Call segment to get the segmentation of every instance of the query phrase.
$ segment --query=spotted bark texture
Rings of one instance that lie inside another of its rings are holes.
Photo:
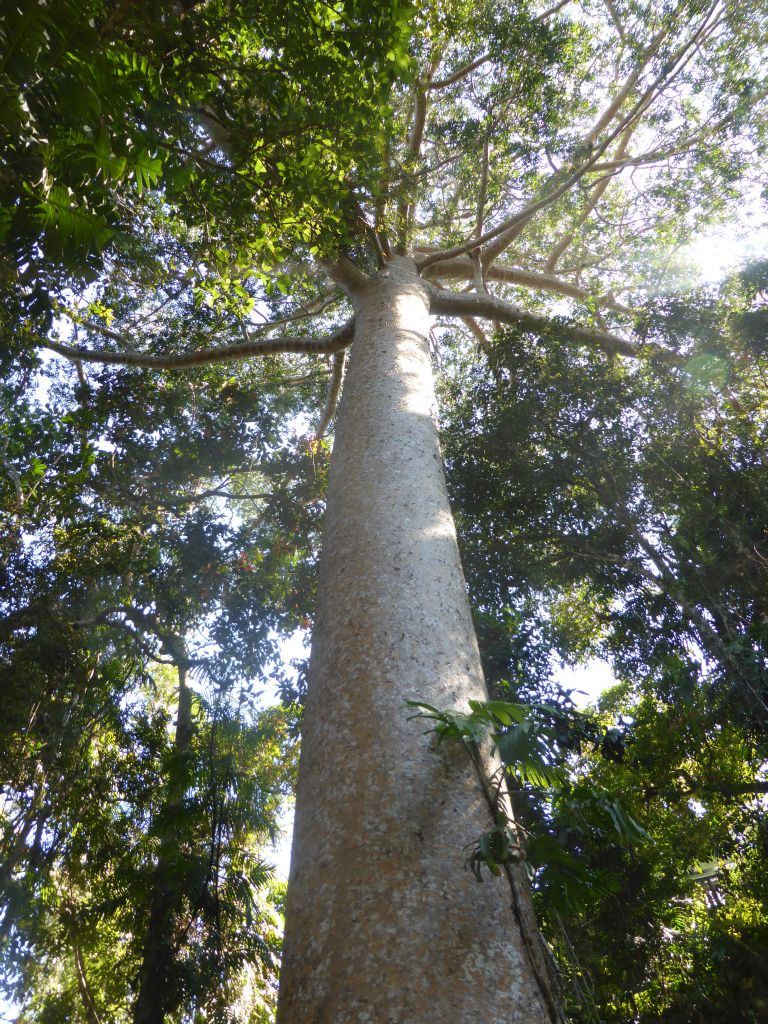
[[[423,722],[411,720],[404,703],[411,698],[454,709],[486,694],[446,490],[434,416],[434,395],[428,346],[429,296],[411,260],[396,259],[356,296],[356,332],[338,418],[332,464],[298,792],[278,1019],[281,1024],[543,1024],[548,1020],[513,911],[508,881],[504,877],[480,884],[464,869],[465,847],[490,827],[490,809],[465,751],[425,735]]]

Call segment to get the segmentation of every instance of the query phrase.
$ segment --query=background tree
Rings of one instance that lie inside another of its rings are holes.
[[[542,878],[542,902],[547,905],[553,943],[559,947],[566,972],[581,988],[580,998],[574,999],[574,1019],[665,1021],[758,1020],[765,1011],[766,993],[759,965],[766,943],[764,749],[736,725],[725,723],[718,729],[709,724],[706,697],[700,691],[683,703],[663,701],[648,684],[628,699],[627,687],[603,698],[603,707],[614,723],[619,714],[633,722],[623,761],[606,772],[604,765],[594,764],[557,800],[553,829],[564,849],[576,853],[582,866],[604,880],[587,902],[570,887],[575,896],[563,899],[561,880]],[[583,795],[602,781],[619,793],[624,810],[647,825],[648,837],[622,848],[616,844],[614,823],[579,812]]]
[[[4,542],[3,686],[7,701],[3,729],[5,979],[14,992],[33,995],[27,1014],[129,1019],[133,993],[139,993],[136,1012],[152,1019],[193,1006],[224,1015],[249,971],[261,996],[271,1001],[270,987],[257,979],[275,974],[276,935],[265,896],[269,858],[263,847],[276,834],[276,808],[291,785],[296,711],[261,710],[255,684],[275,658],[275,631],[304,622],[308,598],[302,579],[318,517],[313,494],[323,461],[297,485],[291,442],[281,436],[271,409],[262,418],[250,400],[244,405],[230,376],[206,377],[191,408],[189,387],[148,390],[135,373],[52,385],[44,404],[33,394],[24,406],[23,373],[5,379],[6,408],[16,409],[4,432],[6,538]],[[232,414],[226,437],[212,441],[209,415],[222,404]],[[116,392],[130,397],[142,414],[127,419],[113,415]],[[279,407],[285,388],[279,374],[261,380]],[[241,512],[236,519],[223,515],[222,492]],[[270,605],[271,581],[277,579],[280,606]],[[153,430],[159,406],[165,419],[162,435]],[[274,543],[275,529],[291,536],[281,547]],[[287,564],[293,568],[292,591],[286,589]],[[275,514],[261,515],[269,502]]]
[[[425,1021],[456,1009],[460,993],[472,993],[461,1014],[508,1020],[562,1018],[557,986],[530,920],[517,866],[509,867],[516,913],[508,914],[506,882],[469,889],[459,848],[487,828],[490,810],[463,757],[434,750],[402,712],[406,697],[459,706],[484,692],[431,419],[430,316],[458,319],[487,359],[500,403],[512,378],[477,320],[509,325],[509,345],[553,367],[552,400],[559,403],[587,368],[604,377],[617,419],[581,418],[576,431],[611,430],[622,476],[613,480],[597,445],[585,445],[591,485],[574,523],[583,531],[587,512],[605,520],[597,558],[583,545],[579,555],[599,567],[592,589],[634,587],[641,611],[611,633],[623,658],[647,637],[660,659],[672,628],[698,638],[732,696],[742,686],[758,719],[765,700],[759,599],[737,591],[717,598],[720,505],[702,482],[700,509],[660,511],[652,504],[667,485],[621,461],[623,433],[644,422],[632,404],[634,387],[657,374],[677,383],[697,373],[691,342],[639,307],[668,273],[675,247],[753,193],[764,141],[764,39],[749,9],[726,4],[565,6],[538,13],[515,7],[455,3],[421,8],[318,4],[302,19],[233,21],[216,5],[204,5],[153,28],[146,11],[132,7],[126,37],[152,68],[168,59],[174,71],[128,104],[154,148],[126,201],[120,171],[103,200],[127,237],[88,237],[85,252],[103,247],[109,276],[88,293],[68,291],[44,229],[24,229],[21,172],[12,177],[8,239],[17,249],[23,291],[6,305],[11,320],[25,313],[13,350],[41,343],[79,362],[180,369],[279,352],[334,353],[330,405],[339,391],[345,349],[355,340],[336,434],[303,753],[304,762],[288,913],[281,1019],[355,1019],[368,1012]],[[701,508],[710,516],[703,582],[675,542],[701,527]],[[52,311],[66,312],[79,339],[42,338]],[[449,368],[468,359],[467,342],[454,332],[438,343]],[[730,445],[706,469],[749,480]],[[122,21],[99,7],[95,22],[108,41]],[[389,967],[393,944],[413,966],[407,982]],[[604,597],[585,606],[621,620],[623,612]],[[732,382],[752,375],[727,346]],[[299,335],[297,325],[316,313],[321,334]],[[172,143],[180,133],[185,171],[176,176]],[[714,412],[693,409],[687,423],[711,422]],[[283,124],[302,128],[301,146],[291,145]],[[644,517],[673,533],[647,536]],[[130,259],[132,233],[149,254]],[[553,625],[570,626],[566,601]],[[268,325],[256,327],[256,308],[272,315]],[[355,322],[342,320],[345,297],[351,301]],[[264,106],[276,116],[249,127]],[[725,296],[726,308],[739,312],[741,299]],[[566,442],[550,433],[553,452]]]

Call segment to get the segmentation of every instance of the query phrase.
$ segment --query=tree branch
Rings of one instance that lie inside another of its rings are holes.
[[[481,178],[477,210],[475,228],[475,236],[478,240],[482,234],[484,222],[489,166],[489,154],[490,148],[488,136],[484,139],[481,166]]]
[[[337,289],[328,289],[311,301],[300,306],[292,313],[284,317],[256,325],[249,334],[259,335],[276,327],[317,316],[341,296]],[[85,320],[72,309],[60,308],[59,312],[66,316],[75,324],[94,331],[123,345],[128,345],[133,351],[133,341],[124,334],[118,333],[99,323]],[[169,297],[148,314],[144,315],[133,321],[131,328],[142,322],[152,318],[167,302],[179,297],[180,291]]]
[[[619,302],[609,295],[594,296],[588,290],[550,274],[536,272],[504,264],[495,263],[485,271],[484,278],[488,280],[541,290],[569,297],[585,303],[591,302],[624,314],[633,314],[633,310]],[[441,279],[470,281],[474,280],[474,263],[469,257],[464,256],[440,264],[434,267],[428,267],[424,276],[427,280]]]
[[[473,239],[444,251],[431,254],[423,264],[423,268],[468,252],[480,243],[483,247],[482,262],[486,267],[514,241],[528,221],[537,213],[550,206],[568,192],[598,161],[615,139],[658,97],[677,75],[690,57],[690,50],[697,46],[702,35],[710,28],[710,19],[720,0],[715,0],[708,9],[699,26],[666,63],[661,71],[618,125],[599,145],[593,148],[588,159],[576,167],[558,184],[558,177],[562,178],[562,171],[555,172],[545,183],[539,198],[530,200],[520,211],[484,233],[480,239]],[[598,123],[605,119],[607,111],[599,119]],[[655,45],[656,36],[650,45]],[[608,109],[615,105],[615,99]]]
[[[25,500],[24,492],[21,480],[21,476],[7,455],[8,441],[8,437],[4,437],[0,452],[0,460],[13,484],[16,493],[19,510],[23,507]]]
[[[613,1],[614,0],[605,0],[605,4],[611,19],[622,42],[626,42],[626,33]]]
[[[582,145],[592,145],[601,134],[615,118],[639,80],[648,63],[658,51],[663,41],[668,35],[668,29],[662,29],[653,38],[644,52],[641,60],[628,76],[615,96],[582,139]]]
[[[480,347],[483,351],[487,352],[489,348],[489,342],[484,332],[477,322],[471,317],[467,316],[463,316],[459,318],[478,343]]]
[[[326,432],[333,417],[341,390],[343,379],[347,351],[343,350],[334,354],[332,361],[332,370],[327,393],[326,404],[315,432],[315,439],[319,440]]]
[[[132,351],[108,352],[76,348],[49,340],[41,342],[41,346],[69,359],[102,364],[146,367],[158,369],[187,369],[221,362],[245,359],[251,357],[287,353],[323,354],[338,352],[351,345],[354,334],[354,320],[350,319],[333,333],[321,338],[293,338],[284,336],[271,339],[250,339],[241,343],[170,355],[154,355]],[[128,340],[110,331],[109,335],[124,343]]]
[[[88,980],[85,969],[85,965],[79,945],[75,943],[74,949],[78,990],[80,995],[84,1011],[88,1024],[101,1024],[101,1022]]]
[[[324,311],[341,297],[340,291],[334,287],[324,291],[314,299],[304,303],[295,309],[293,313],[277,319],[265,322],[255,327],[250,333],[259,335],[276,327],[306,319],[312,319]]]
[[[559,260],[573,241],[579,228],[584,224],[596,207],[608,188],[612,179],[611,175],[607,176],[594,185],[588,197],[585,207],[572,228],[563,235],[552,251],[545,265],[545,271],[553,272]],[[632,135],[637,125],[632,123],[625,129],[616,153],[618,159],[624,159]]]
[[[422,82],[417,82],[414,95],[414,112],[406,150],[406,170],[412,170],[411,165],[419,158],[426,122],[428,105],[427,88]],[[412,206],[407,195],[403,195],[398,202],[397,214],[398,250],[399,254],[405,254],[406,250],[409,225],[412,213]],[[426,80],[429,81],[437,68],[442,54],[439,52],[430,62]]]
[[[768,794],[768,781],[762,781],[750,783],[744,782],[731,783],[722,781],[720,782],[702,781],[695,779],[684,769],[678,769],[677,773],[682,777],[688,787],[687,793],[692,794],[699,793],[703,794],[714,793],[728,797]]]
[[[121,630],[129,635],[136,643],[140,651],[147,657],[156,663],[167,664],[164,660],[152,650],[145,637],[125,620],[114,620],[110,618],[110,614],[117,613],[128,614],[122,607],[106,609],[92,618],[69,622],[73,628],[85,628],[102,625]]]
[[[448,87],[460,81],[472,72],[490,60],[492,56],[490,53],[485,53],[473,61],[465,65],[453,74],[441,80],[430,81],[425,87],[426,91],[437,91]],[[564,0],[564,2],[570,2],[570,0]]]
[[[339,257],[338,259],[321,261],[321,265],[335,283],[341,287],[348,295],[352,295],[364,289],[368,283],[368,277],[357,268],[352,261],[345,257]]]
[[[544,21],[556,13],[572,1],[570,0],[559,0],[559,2],[534,18],[534,23],[539,23]]]
[[[613,176],[628,167],[637,167],[668,160],[673,157],[686,154],[696,145],[716,134],[733,121],[740,112],[754,106],[768,96],[768,86],[751,93],[748,98],[741,98],[733,109],[713,123],[704,125],[697,131],[684,138],[671,148],[649,150],[637,156],[626,156],[611,160],[595,163],[591,169],[595,173],[610,172]]]
[[[509,219],[507,228],[495,229],[494,237],[485,244],[482,256],[483,263],[486,267],[516,239],[530,219],[541,210],[551,205],[568,192],[591,168],[617,137],[635,122],[653,97],[659,83],[664,82],[666,70],[659,75],[619,125],[598,147],[594,146],[603,131],[613,122],[639,80],[643,72],[668,33],[663,29],[653,39],[646,49],[638,66],[631,72],[617,94],[582,139],[580,145],[590,152],[589,158],[574,170],[559,187],[557,181],[563,171],[555,172],[544,184],[541,197],[537,200],[532,200],[520,213]],[[677,52],[684,55],[693,41],[689,42]],[[671,74],[660,92],[671,79]]]
[[[456,293],[430,287],[431,296],[430,311],[436,315],[463,317],[477,317],[522,327],[538,334],[554,330],[565,333],[579,343],[602,351],[611,356],[619,355],[631,358],[653,356],[673,365],[681,365],[684,361],[677,353],[651,347],[641,347],[614,333],[559,322],[555,319],[531,313],[493,296],[484,294]]]
[[[208,488],[196,493],[187,495],[181,495],[175,498],[157,502],[162,508],[175,509],[188,505],[192,505],[210,498],[220,498],[238,500],[268,500],[272,495],[268,492],[250,492],[236,493],[225,489],[229,481],[229,477],[216,487]]]

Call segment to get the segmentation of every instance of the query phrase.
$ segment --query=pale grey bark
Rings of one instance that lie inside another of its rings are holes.
[[[449,87],[461,81],[465,78],[472,72],[491,60],[492,56],[490,51],[482,54],[477,58],[461,67],[457,71],[445,78],[440,80],[430,80],[425,87],[427,91],[438,91]]]
[[[343,381],[346,358],[345,350],[334,354],[332,361],[331,374],[327,392],[326,403],[315,431],[315,439],[322,438],[330,424],[335,412]]]
[[[547,273],[543,273],[505,264],[495,263],[484,272],[484,279],[489,282],[507,283],[573,298],[580,302],[593,302],[598,306],[602,306],[626,314],[632,314],[634,310],[619,302],[611,295],[594,295],[587,290],[571,282]],[[475,263],[470,256],[466,255],[449,261],[445,261],[427,269],[425,275],[428,279],[438,281],[452,280],[473,281],[476,275]],[[606,188],[609,182],[605,181]]]
[[[434,397],[428,345],[430,289],[419,280],[413,262],[402,257],[354,295],[356,330],[338,418],[331,472],[298,791],[278,1019],[283,1024],[545,1024],[549,1019],[504,876],[479,884],[464,867],[467,846],[491,826],[489,806],[465,750],[447,744],[437,747],[420,722],[410,718],[404,702],[418,699],[444,708],[465,708],[469,699],[484,699],[486,694],[447,495],[434,417]]]
[[[559,324],[556,320],[529,312],[513,304],[489,295],[451,292],[431,286],[431,309],[436,315],[481,318],[505,324],[518,325],[536,334],[544,334],[552,330],[566,333],[577,343],[600,350],[611,356],[623,356],[634,358],[651,355],[670,364],[680,364],[685,360],[677,353],[655,346],[641,347],[612,332],[569,324]]]
[[[332,354],[343,350],[350,345],[353,335],[353,322],[350,320],[330,334],[319,338],[293,337],[255,338],[239,343],[179,353],[163,355],[124,350],[115,352],[83,349],[63,344],[49,339],[41,340],[40,346],[55,352],[72,360],[103,364],[148,367],[159,369],[187,369],[229,361],[236,361],[252,356],[260,356],[287,353]],[[125,344],[126,340],[120,335],[94,324],[85,325]]]

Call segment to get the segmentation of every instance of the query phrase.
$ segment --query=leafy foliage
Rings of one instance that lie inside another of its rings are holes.
[[[161,989],[168,1014],[197,1007],[214,1016],[231,1014],[234,994],[249,976],[254,998],[273,1003],[280,914],[270,905],[267,843],[275,836],[281,799],[290,791],[295,769],[296,709],[263,710],[257,683],[271,669],[278,634],[305,624],[319,512],[315,496],[324,474],[323,456],[286,435],[278,411],[290,409],[280,372],[265,369],[249,384],[262,390],[262,401],[244,400],[246,381],[218,371],[153,387],[134,372],[106,370],[95,378],[57,377],[49,365],[37,376],[20,369],[4,382],[4,406],[16,410],[3,429],[3,613],[0,670],[7,706],[2,725],[4,982],[11,993],[28,996],[21,1019],[87,1018],[90,1003],[113,1020],[128,1020],[148,958],[146,944],[162,890],[175,934]],[[189,739],[179,740],[182,694],[176,672],[191,672]],[[225,516],[222,494],[230,494],[237,516]],[[241,1020],[253,1011],[253,999],[241,1007]]]
[[[47,326],[63,284],[80,285],[141,242],[149,231],[167,231],[186,252],[186,267],[194,267],[190,286],[246,289],[251,275],[262,280],[296,243],[313,252],[334,250],[348,234],[347,221],[355,215],[348,182],[352,173],[373,173],[382,163],[387,116],[385,105],[394,75],[409,67],[405,50],[411,5],[404,0],[383,5],[357,2],[240,4],[214,3],[165,6],[147,2],[129,4],[92,0],[85,5],[67,0],[53,5],[38,1],[8,8],[0,31],[4,49],[0,137],[8,158],[0,186],[0,240],[6,260],[4,289],[18,270],[29,316]],[[157,198],[149,207],[140,201],[148,190]]]
[[[447,401],[456,401],[457,418],[446,428],[446,443],[473,593],[483,610],[508,605],[535,619],[567,660],[597,652],[614,655],[623,674],[652,671],[662,692],[682,696],[703,671],[714,705],[759,727],[765,713],[766,689],[763,521],[755,512],[765,501],[761,456],[765,430],[762,358],[747,351],[742,331],[762,310],[754,291],[740,293],[741,311],[722,298],[743,286],[737,278],[720,293],[651,304],[645,318],[647,336],[663,333],[686,353],[680,370],[659,365],[623,366],[573,352],[566,338],[548,337],[546,346],[524,334],[500,333],[488,367],[474,367],[449,387]],[[530,604],[532,593],[540,594],[547,608],[542,627],[541,604]],[[715,381],[701,369],[714,364],[723,372]]]
[[[577,712],[567,700],[561,704],[526,704],[498,701],[471,701],[469,713],[440,710],[422,703],[409,702],[419,716],[435,723],[433,727],[439,741],[454,739],[466,745],[495,813],[496,826],[478,838],[466,864],[482,882],[482,865],[498,875],[503,865],[522,858],[533,868],[545,866],[546,883],[562,886],[565,893],[572,889],[578,901],[584,886],[601,881],[590,876],[548,830],[550,822],[542,817],[525,845],[514,819],[504,810],[506,796],[502,780],[506,779],[517,803],[546,800],[552,809],[552,817],[561,825],[568,816],[574,824],[589,821],[598,828],[610,821],[621,841],[628,844],[648,837],[644,829],[624,811],[617,796],[588,782],[572,779],[568,754],[587,745],[606,754],[613,737],[588,716]],[[489,778],[486,751],[499,756],[501,764]]]

